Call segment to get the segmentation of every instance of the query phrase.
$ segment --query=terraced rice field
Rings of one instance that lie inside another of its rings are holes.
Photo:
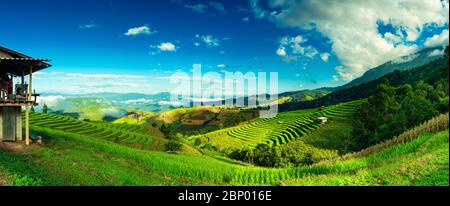
[[[94,137],[95,138],[101,139],[134,147],[145,149],[152,143],[153,139],[149,134],[151,128],[139,125],[120,124],[102,123],[98,123],[82,121],[71,117],[50,114],[34,113],[30,113],[30,125],[44,127],[56,130]]]
[[[354,114],[356,109],[363,101],[352,101],[354,102],[345,103],[322,108],[318,109],[304,110],[289,112],[279,113],[276,117],[267,119],[258,119],[252,123],[214,132],[204,135],[193,137],[192,139],[199,137],[206,137],[210,139],[227,136],[227,137],[234,138],[249,145],[254,146],[261,143],[265,143],[274,146],[287,143],[290,141],[302,136],[306,135],[320,127],[322,125],[316,121],[318,117],[326,117],[331,120],[334,118],[347,118]]]

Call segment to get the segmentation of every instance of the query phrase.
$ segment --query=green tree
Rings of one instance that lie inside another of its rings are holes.
[[[31,107],[30,111],[33,112],[35,112],[35,110],[34,106],[31,106]]]
[[[253,152],[253,160],[255,164],[259,166],[272,167],[278,167],[282,166],[282,162],[281,151],[276,147],[270,147],[269,145],[265,144],[258,144],[255,148]]]
[[[444,103],[440,97],[440,93],[432,86],[420,80],[414,87],[408,84],[397,87],[390,86],[389,82],[385,81],[379,85],[376,93],[368,99],[367,103],[362,104],[358,109],[354,118],[354,127],[352,133],[352,139],[351,146],[353,150],[359,150],[378,143],[382,141],[393,137],[425,121],[438,114],[438,108],[441,108]]]
[[[43,113],[47,114],[48,112],[48,106],[45,104],[44,103],[42,110]]]
[[[413,93],[412,92],[401,101],[402,108],[399,112],[398,119],[406,120],[406,125],[401,125],[403,126],[401,129],[402,131],[417,125],[421,123],[425,120],[432,118],[433,116],[437,115],[437,111],[431,102],[424,97]],[[401,131],[397,132],[397,133],[401,132]]]
[[[174,141],[169,141],[169,142],[165,144],[166,150],[170,152],[177,152],[181,151],[183,145],[181,143]]]

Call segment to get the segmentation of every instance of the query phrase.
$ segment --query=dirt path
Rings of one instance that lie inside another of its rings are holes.
[[[31,152],[34,148],[39,147],[36,145],[31,145],[27,146],[23,143],[19,142],[0,142],[0,150],[6,151],[8,152],[22,154]]]

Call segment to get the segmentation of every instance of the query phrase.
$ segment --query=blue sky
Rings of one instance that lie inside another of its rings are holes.
[[[423,2],[413,0],[400,4],[381,2],[379,7],[357,1],[343,1],[339,3],[331,1],[318,1],[272,0],[268,1],[248,0],[235,1],[215,0],[208,1],[192,0],[151,1],[137,0],[52,1],[48,0],[19,2],[2,0],[2,16],[9,17],[0,27],[0,44],[35,57],[51,58],[53,67],[36,74],[35,87],[42,92],[90,93],[95,92],[128,92],[151,93],[169,91],[174,87],[168,83],[168,77],[177,70],[189,72],[193,64],[202,64],[203,71],[279,72],[279,92],[341,85],[359,76],[368,69],[391,59],[414,52],[424,47],[448,44],[448,2],[437,0]],[[360,7],[373,11],[371,15],[358,13]]]

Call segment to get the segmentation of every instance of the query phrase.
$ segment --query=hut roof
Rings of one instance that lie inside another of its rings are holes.
[[[51,65],[47,63],[51,60],[47,59],[37,59],[29,56],[7,48],[0,46],[0,73],[12,73],[13,75],[20,76],[24,73],[28,74],[30,70],[30,67],[33,67],[33,73],[43,69],[50,67]]]

